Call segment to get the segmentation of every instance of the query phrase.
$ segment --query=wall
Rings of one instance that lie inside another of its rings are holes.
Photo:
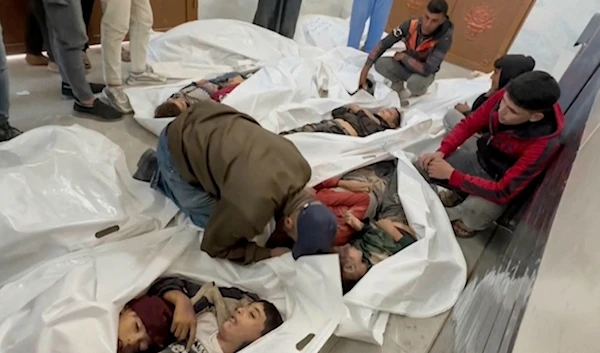
[[[533,56],[537,63],[536,68],[555,73],[555,67],[560,64],[560,57],[568,57],[574,50],[573,45],[595,12],[600,12],[600,0],[537,0],[529,15],[509,51],[511,53],[520,53]]]
[[[202,19],[221,18],[243,20],[241,21],[252,22],[257,6],[259,0],[199,0],[198,10],[199,12],[198,18]],[[338,17],[349,17],[353,0],[303,0],[301,14],[320,14]]]

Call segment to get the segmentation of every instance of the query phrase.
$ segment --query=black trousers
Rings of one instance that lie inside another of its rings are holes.
[[[298,18],[299,17],[302,0],[259,0],[257,10],[254,18],[253,23],[262,27],[269,29],[289,38],[293,38],[295,31]]]
[[[26,36],[25,40],[27,53],[36,55],[40,55],[44,48],[48,53],[49,60],[54,62],[54,56],[52,52],[52,43],[50,43],[48,32],[48,28],[46,22],[44,6],[41,0],[29,0],[28,16],[26,26]],[[88,30],[95,0],[81,0],[83,16],[84,21]],[[85,47],[81,49],[85,52],[89,47],[89,43],[86,43]]]

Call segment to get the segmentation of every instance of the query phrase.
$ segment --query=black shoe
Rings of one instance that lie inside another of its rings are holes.
[[[61,87],[62,95],[69,99],[74,99],[75,97],[72,90],[71,86],[69,84],[62,82]],[[93,83],[89,83],[92,93],[95,94],[101,93],[105,86],[104,84]]]
[[[23,133],[19,130],[13,127],[7,122],[5,123],[0,125],[0,142],[8,141],[9,140],[20,135]]]
[[[79,101],[75,101],[73,109],[78,112],[93,115],[103,120],[108,121],[114,121],[119,119],[122,117],[122,113],[109,105],[104,103],[99,99],[95,99],[92,107],[84,106]]]
[[[133,178],[137,180],[146,182],[150,182],[152,177],[154,173],[158,168],[158,164],[157,160],[156,153],[153,149],[147,149],[142,155],[139,160],[137,164],[137,171],[133,174]]]

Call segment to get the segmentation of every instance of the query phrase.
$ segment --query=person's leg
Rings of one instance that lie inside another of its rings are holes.
[[[282,6],[280,3],[281,0],[259,0],[256,12],[253,20],[253,24],[257,25],[270,30],[275,31],[277,30],[277,22],[280,6]]]
[[[302,0],[283,0],[283,9],[280,21],[279,30],[280,34],[289,38],[293,38],[294,36],[299,16],[302,3]]]
[[[406,82],[406,87],[410,92],[414,96],[420,96],[426,93],[429,86],[434,82],[435,78],[434,74],[427,76],[423,76],[416,74],[412,74]]]
[[[446,132],[450,132],[457,124],[465,118],[465,115],[461,113],[455,109],[449,109],[446,113],[443,118],[443,124],[445,128]]]
[[[93,11],[95,0],[81,0],[82,12],[82,16],[85,24],[86,32],[87,34],[89,31],[89,27]],[[89,47],[89,40],[84,46],[83,51],[87,51]]]
[[[89,31],[89,27],[94,5],[95,0],[81,0],[82,11],[83,19],[85,24],[86,32],[87,34]],[[90,70],[92,67],[91,62],[87,54],[87,51],[89,47],[89,37],[82,49],[82,58],[84,66],[86,70]]]
[[[357,49],[360,49],[360,43],[364,29],[367,19],[371,16],[371,12],[373,8],[373,4],[377,1],[375,0],[355,0],[353,2],[351,14],[348,42],[347,46]]]
[[[103,15],[101,22],[101,42],[104,76],[104,80],[107,87],[103,90],[103,94],[116,109],[123,113],[129,113],[132,109],[127,96],[122,89],[123,82],[122,77],[121,46],[129,30],[131,22],[132,0],[102,0]],[[133,47],[133,37],[131,41]]]
[[[347,132],[343,129],[333,120],[324,120],[317,123],[311,124],[307,124],[300,127],[282,132],[279,133],[279,135],[286,135],[295,133],[306,132],[319,132],[336,134],[347,135]]]
[[[6,52],[3,40],[3,30],[0,22],[0,142],[7,141],[19,135],[20,131],[14,128],[9,125],[9,110],[10,106],[9,99],[9,79],[7,69],[7,65]]]
[[[151,69],[147,67],[147,49],[153,22],[153,15],[150,0],[131,0],[131,19],[130,32],[131,74],[127,80],[127,84],[132,85],[148,85],[165,83],[167,78],[154,73]]]
[[[215,199],[209,194],[200,188],[191,185],[184,181],[175,166],[169,149],[165,129],[161,134],[159,138],[156,155],[157,163],[157,169],[152,178],[151,183],[151,187],[162,192],[176,204],[181,210],[185,214],[190,217],[193,223],[200,227],[206,227],[213,207],[215,203]]]
[[[365,52],[370,53],[381,39],[383,33],[387,24],[390,11],[391,11],[393,0],[375,0],[374,3],[370,18],[370,22],[369,29],[366,42],[365,41],[364,50]]]
[[[389,79],[393,84],[397,84],[408,80],[411,74],[398,62],[390,57],[381,57],[376,61],[375,66],[376,71],[380,73],[383,76]]]
[[[94,93],[100,93],[104,85],[88,83],[85,70],[81,58],[81,49],[85,44],[87,38],[81,12],[81,5],[79,0],[66,0],[59,2],[52,0],[44,0],[47,22],[50,33],[51,39],[55,45],[53,48],[63,81],[62,93],[67,96],[75,97],[74,109],[79,112],[91,114],[107,120],[112,120],[120,118],[121,114],[117,111],[94,97]]]
[[[48,64],[48,59],[42,54],[44,42],[40,26],[31,8],[29,6],[27,15],[25,39],[26,51],[26,55],[25,60],[28,65],[35,66],[44,66]]]

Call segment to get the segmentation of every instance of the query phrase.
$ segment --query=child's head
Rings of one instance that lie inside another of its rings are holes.
[[[507,125],[517,125],[529,122],[538,122],[544,118],[544,112],[550,110],[560,97],[560,87],[554,78],[548,73],[541,71],[532,71],[523,74],[515,78],[507,85],[506,90],[498,111],[500,123]]]
[[[370,266],[364,258],[362,251],[349,244],[346,244],[342,246],[333,248],[337,252],[339,256],[342,279],[345,281],[358,281],[366,274]]]
[[[532,71],[535,66],[535,61],[532,57],[519,54],[507,54],[497,59],[494,63],[494,71],[491,78],[492,82],[492,89],[496,91],[503,88],[513,79],[524,73]]]
[[[154,118],[164,118],[175,117],[179,115],[188,108],[186,100],[182,97],[175,98],[170,98],[165,102],[158,106],[155,110]]]
[[[218,334],[220,339],[239,349],[241,349],[280,326],[283,322],[282,317],[277,308],[271,303],[267,301],[261,300],[238,308],[229,319],[225,321]]]
[[[400,126],[401,122],[401,114],[399,110],[395,108],[382,108],[376,113],[392,128],[397,128]]]
[[[162,347],[170,337],[170,329],[173,313],[172,307],[168,302],[157,296],[145,296],[132,300],[120,313],[118,329],[118,345],[117,352],[122,353],[131,353],[145,351],[152,347]]]

